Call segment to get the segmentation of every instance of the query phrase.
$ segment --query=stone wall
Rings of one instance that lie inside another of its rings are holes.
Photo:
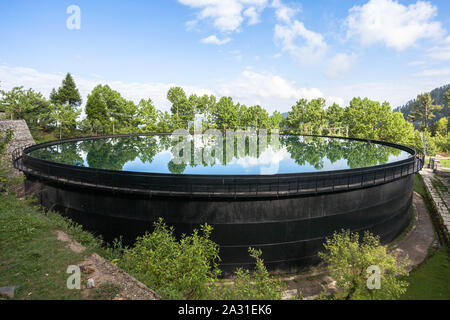
[[[7,151],[7,155],[11,155],[12,151],[13,151],[17,148],[21,147],[21,148],[27,145],[34,144],[34,140],[26,123],[24,120],[0,120],[0,131],[3,135],[8,129],[12,130],[14,134],[11,142],[8,146]]]
[[[12,140],[7,147],[5,155],[3,159],[0,159],[0,165],[12,168],[11,172],[11,177],[14,181],[18,178],[22,177],[24,175],[20,171],[13,169],[12,163],[12,152],[17,148],[21,148],[35,143],[33,138],[25,121],[23,120],[0,120],[0,135],[4,135],[7,130],[9,129],[13,131],[13,136]],[[23,182],[18,182],[22,180],[21,179],[17,179],[10,188],[14,192],[19,195],[23,195]]]

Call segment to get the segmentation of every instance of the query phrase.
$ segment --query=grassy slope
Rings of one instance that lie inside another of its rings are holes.
[[[443,247],[438,250],[432,250],[431,248],[427,258],[419,267],[412,271],[408,280],[410,283],[406,293],[402,297],[402,299],[409,300],[422,300],[441,299],[446,300],[450,299],[450,257],[447,248]],[[415,191],[420,194],[425,200],[428,210],[430,206],[427,202],[426,191],[422,179],[419,175],[416,175],[415,180]]]
[[[22,286],[16,293],[16,299],[82,299],[80,292],[66,289],[66,280],[68,276],[66,272],[67,266],[81,261],[85,254],[96,251],[109,258],[112,253],[101,248],[101,242],[89,233],[82,231],[80,227],[74,225],[59,215],[54,213],[44,214],[42,210],[24,201],[20,201],[16,197],[0,195],[0,286],[17,285]],[[408,290],[402,299],[450,299],[450,264],[449,255],[444,247],[434,252],[430,252],[429,256],[425,262],[412,272],[409,279],[410,283]],[[76,254],[67,249],[64,244],[56,240],[56,236],[50,230],[61,229],[88,248],[87,252],[83,254]],[[415,182],[415,191],[422,195],[426,194],[421,178],[417,176]]]
[[[431,253],[429,258],[410,274],[409,280],[410,284],[407,291],[401,299],[410,300],[450,300],[450,258],[446,249],[447,248],[441,248],[435,252]]]
[[[15,196],[0,195],[0,287],[16,285],[20,286],[16,293],[15,299],[82,299],[80,291],[67,289],[66,282],[69,275],[66,271],[69,265],[82,261],[84,256],[92,252],[94,248],[99,248],[100,242],[88,233],[82,231],[80,227],[74,225],[59,215],[54,213],[45,214],[42,210],[25,201],[18,200]],[[83,254],[77,254],[66,248],[65,244],[57,240],[56,235],[51,231],[56,229],[63,230],[88,248]]]

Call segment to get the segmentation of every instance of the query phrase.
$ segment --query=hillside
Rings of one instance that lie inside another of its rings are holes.
[[[435,89],[430,92],[431,96],[434,100],[434,104],[444,106],[441,110],[435,113],[435,118],[433,118],[432,122],[436,122],[443,117],[447,117],[448,113],[448,106],[444,99],[444,95],[450,88],[450,84]],[[395,109],[395,111],[401,111],[404,115],[405,119],[407,119],[412,110],[414,104],[417,99],[413,99],[403,106]]]

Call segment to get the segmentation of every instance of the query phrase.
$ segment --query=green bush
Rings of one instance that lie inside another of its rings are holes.
[[[235,300],[277,300],[281,299],[285,287],[284,283],[280,280],[270,277],[269,273],[264,265],[263,261],[261,258],[262,252],[253,248],[249,248],[249,255],[256,260],[256,265],[253,273],[246,269],[240,268],[236,271],[236,277],[232,285],[226,285],[220,288],[218,293],[220,299]]]
[[[385,246],[380,245],[379,238],[374,236],[368,232],[366,232],[360,244],[358,233],[352,233],[348,230],[344,230],[340,233],[335,232],[332,238],[327,238],[324,244],[325,252],[320,252],[319,255],[329,266],[330,274],[336,281],[337,286],[340,290],[336,298],[340,298],[348,300],[352,299],[361,299],[365,300],[370,299],[382,300],[398,298],[405,293],[408,285],[404,278],[408,273],[405,268],[408,263],[408,259],[399,259],[394,255],[388,252]],[[377,266],[380,271],[380,288],[376,289],[369,289],[367,284],[369,276],[372,274],[368,272],[370,266]]]
[[[173,227],[168,227],[160,218],[155,224],[154,233],[147,233],[143,236],[138,238],[133,248],[124,248],[123,257],[118,261],[118,265],[157,292],[165,299],[200,299],[208,297],[211,288],[209,284],[215,282],[220,272],[216,265],[219,258],[219,246],[209,239],[213,228],[205,224],[200,227],[201,232],[195,229],[191,235],[183,235],[178,242],[175,236]]]

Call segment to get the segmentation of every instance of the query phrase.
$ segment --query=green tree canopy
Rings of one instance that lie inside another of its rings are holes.
[[[323,128],[326,124],[326,112],[324,109],[325,105],[325,101],[323,98],[319,98],[309,101],[309,102],[305,99],[301,99],[297,101],[296,105],[293,106],[291,111],[288,114],[286,121],[290,128],[297,132],[307,134],[321,134]]]
[[[113,90],[107,85],[97,85],[88,96],[85,112],[88,120],[91,124],[91,128],[92,132],[100,133],[123,133],[136,131],[136,128],[139,123],[139,118],[137,117],[138,107],[131,101],[124,99],[119,92]],[[98,126],[97,130],[94,130],[94,124]]]
[[[438,105],[433,105],[434,101],[429,93],[419,94],[418,96],[412,110],[411,114],[409,115],[409,119],[413,121],[413,122],[417,122],[421,123],[421,127],[424,131],[428,131],[429,121],[434,118],[434,112],[442,109],[442,106]]]
[[[282,125],[284,119],[281,113],[277,111],[274,111],[270,118],[271,128],[274,129],[280,129],[280,128]]]
[[[213,118],[217,128],[222,130],[229,129],[237,129],[239,124],[239,118],[238,120],[239,110],[239,106],[235,105],[231,97],[222,97],[217,104],[215,109],[213,113]]]
[[[38,128],[46,130],[50,124],[51,121],[49,117],[50,109],[50,104],[41,94],[31,89],[26,90],[22,87],[15,87],[9,91],[2,90],[0,91],[1,97],[0,102],[6,114],[6,116],[12,120],[17,119],[24,119],[27,123],[27,124],[31,129]]]
[[[171,110],[174,117],[173,121],[176,128],[182,128],[187,129],[189,122],[193,121],[195,116],[195,106],[198,102],[198,97],[193,95],[189,100],[183,88],[179,87],[173,87],[169,89],[167,95],[167,99],[172,103]]]
[[[71,74],[67,73],[65,78],[63,80],[61,85],[57,90],[53,89],[50,95],[50,101],[55,105],[62,104],[62,105],[66,104],[71,106],[72,109],[76,109],[81,105],[82,101],[79,91],[76,86],[75,82]]]

